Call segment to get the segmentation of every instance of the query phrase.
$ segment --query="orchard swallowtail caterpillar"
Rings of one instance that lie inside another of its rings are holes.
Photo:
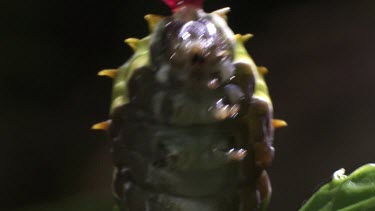
[[[273,107],[264,78],[267,68],[256,66],[243,45],[252,35],[233,34],[226,21],[229,8],[225,8],[209,13],[204,12],[202,8],[203,0],[163,0],[172,8],[172,15],[168,17],[156,15],[145,15],[151,34],[143,39],[130,38],[125,41],[134,50],[134,54],[121,68],[102,70],[99,75],[108,76],[114,79],[110,116],[110,120],[94,125],[92,129],[103,129],[108,130],[112,145],[113,161],[115,166],[113,188],[114,195],[118,203],[116,209],[122,211],[245,211],[266,209],[271,193],[271,187],[266,168],[271,165],[274,156],[273,139],[274,128],[285,126],[285,121],[273,119]]]

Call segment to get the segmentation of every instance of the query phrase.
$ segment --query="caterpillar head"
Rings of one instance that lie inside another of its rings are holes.
[[[159,24],[151,39],[151,61],[157,72],[156,74],[157,78],[161,83],[185,84],[208,84],[213,80],[221,82],[229,80],[233,75],[234,68],[232,64],[234,53],[234,46],[232,38],[228,35],[221,25],[217,23],[214,17],[193,6],[188,5],[178,9],[172,16],[167,18]]]

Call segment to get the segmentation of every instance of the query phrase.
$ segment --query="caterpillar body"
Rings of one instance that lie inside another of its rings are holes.
[[[169,18],[156,15],[145,16],[151,31],[150,35],[142,39],[132,38],[125,40],[135,51],[133,56],[119,69],[103,70],[99,74],[114,78],[113,97],[110,112],[110,120],[93,126],[94,129],[108,129],[112,145],[113,160],[115,168],[113,185],[114,195],[118,202],[118,211],[245,211],[266,209],[271,193],[271,187],[266,168],[272,163],[274,152],[272,145],[274,128],[287,125],[283,120],[272,120],[273,112],[272,104],[263,75],[268,71],[262,67],[257,67],[245,49],[244,44],[252,35],[235,35],[226,23],[227,8],[208,13],[201,9],[202,0],[164,0],[172,9],[173,13]]]

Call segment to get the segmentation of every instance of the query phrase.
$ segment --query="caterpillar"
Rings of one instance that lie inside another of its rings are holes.
[[[271,195],[271,185],[266,169],[271,165],[274,155],[273,140],[274,128],[287,126],[283,120],[273,119],[273,107],[264,78],[268,70],[264,67],[257,67],[243,44],[251,38],[251,34],[242,35],[233,33],[226,23],[229,8],[225,8],[209,13],[204,12],[202,8],[203,0],[163,0],[172,9],[172,16],[145,15],[150,29],[150,35],[142,39],[130,38],[124,41],[134,50],[134,54],[121,68],[101,70],[98,75],[114,78],[110,116],[110,120],[94,125],[93,129],[108,130],[112,145],[113,162],[115,167],[113,185],[114,196],[117,201],[117,211],[238,211],[265,210]]]

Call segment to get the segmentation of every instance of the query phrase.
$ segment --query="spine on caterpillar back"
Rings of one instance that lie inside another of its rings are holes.
[[[206,14],[201,8],[202,0],[165,0],[174,13],[168,18],[155,15],[145,16],[151,31],[150,35],[142,39],[129,38],[125,41],[135,50],[134,54],[124,65],[117,69],[102,70],[99,74],[114,77],[110,121],[94,125],[94,129],[108,129],[113,145],[113,158],[115,167],[114,180],[114,194],[118,202],[118,209],[122,211],[245,211],[265,209],[271,194],[270,182],[265,169],[272,163],[274,151],[272,145],[274,128],[287,125],[283,120],[272,120],[272,104],[264,78],[267,68],[257,67],[245,49],[244,44],[252,35],[235,35],[225,22],[229,7]]]

